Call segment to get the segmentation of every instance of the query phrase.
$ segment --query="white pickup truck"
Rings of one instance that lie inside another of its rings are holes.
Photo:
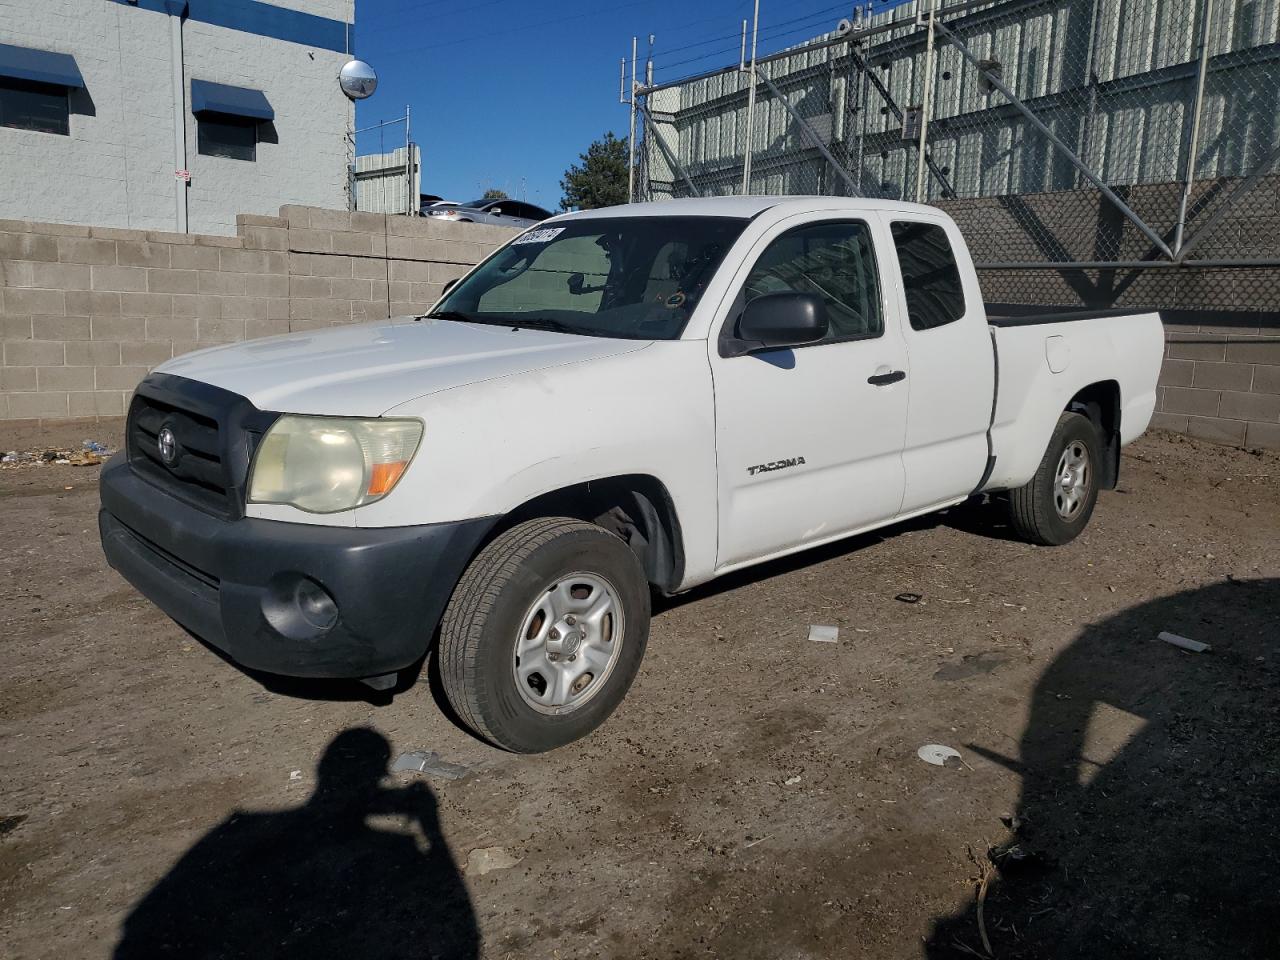
[[[542,752],[586,735],[615,710],[637,673],[648,638],[651,589],[672,595],[734,570],[998,491],[1007,492],[1014,528],[1031,542],[1067,543],[1087,525],[1099,491],[1116,485],[1120,450],[1149,424],[1164,340],[1157,314],[988,318],[963,238],[946,214],[926,206],[859,199],[731,197],[634,205],[559,216],[516,236],[451,287],[427,316],[245,342],[182,356],[162,365],[139,385],[129,411],[126,449],[102,471],[100,529],[108,561],[173,619],[244,667],[292,676],[357,678],[385,690],[433,651],[447,698],[478,735],[512,751]]]

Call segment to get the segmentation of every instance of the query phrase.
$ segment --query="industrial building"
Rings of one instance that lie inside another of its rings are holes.
[[[239,214],[276,214],[284,203],[346,209],[354,107],[339,87],[338,74],[353,48],[354,0],[5,0],[0,25],[0,218],[191,233],[232,234]]]
[[[1197,121],[1194,179],[1246,176],[1280,143],[1276,98],[1280,84],[1280,5],[1242,0],[1009,0],[995,3],[938,0],[937,14],[1101,180],[1113,186],[1179,181],[1187,175],[1186,148]],[[645,188],[652,196],[739,192],[748,134],[752,157],[749,193],[846,193],[915,199],[917,142],[929,38],[915,16],[930,9],[926,0],[866,19],[859,39],[846,44],[806,45],[761,66],[786,97],[791,111],[761,87],[750,135],[747,129],[748,75],[734,67],[652,89],[647,97],[648,117],[672,158],[650,137]],[[925,116],[931,170],[920,198],[981,197],[1066,190],[1088,185],[1078,170],[940,33],[936,38],[934,82]],[[852,185],[836,172],[822,148],[851,176]],[[1205,65],[1201,95],[1197,96],[1202,54]]]

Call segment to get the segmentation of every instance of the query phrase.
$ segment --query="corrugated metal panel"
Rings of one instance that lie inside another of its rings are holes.
[[[973,53],[1001,61],[1004,81],[1103,178],[1113,184],[1170,181],[1181,177],[1194,86],[1199,27],[1205,0],[1011,0],[946,18]],[[939,44],[930,137],[932,155],[961,197],[1073,188],[1084,182],[1069,162],[997,94],[983,93],[977,72],[951,45]],[[1243,175],[1280,140],[1276,95],[1280,66],[1280,0],[1217,0],[1209,37],[1212,59],[1206,87],[1197,176]],[[897,116],[853,69],[840,46],[798,52],[767,64],[770,76],[817,134],[839,156],[860,157],[865,191],[899,197],[905,184],[914,182],[914,148],[901,142]],[[738,71],[729,71],[694,80],[676,89],[679,106],[664,129],[678,156],[705,190],[722,192],[740,169],[744,149],[746,80]],[[811,191],[831,175],[789,113],[760,87],[753,141],[754,189]],[[864,55],[900,108],[922,101],[923,34],[911,21],[913,3],[872,19],[876,22],[905,21],[902,28],[880,36]],[[850,93],[865,106],[856,114],[848,110]]]
[[[416,144],[412,146],[414,162],[411,176],[407,176],[408,152],[405,146],[386,153],[356,157],[353,168],[355,206],[357,210],[375,213],[406,214],[416,209],[421,180],[421,151]]]

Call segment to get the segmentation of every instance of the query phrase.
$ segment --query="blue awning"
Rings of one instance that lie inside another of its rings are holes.
[[[22,80],[78,89],[84,88],[85,84],[74,57],[68,54],[45,51],[0,43],[0,77]]]
[[[193,114],[207,113],[241,117],[265,122],[274,120],[274,112],[264,93],[258,90],[193,79],[191,83],[192,109]]]

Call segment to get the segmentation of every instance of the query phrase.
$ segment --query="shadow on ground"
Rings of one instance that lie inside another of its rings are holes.
[[[429,957],[462,960],[478,956],[479,938],[474,914],[458,869],[440,831],[433,792],[419,781],[402,788],[383,787],[391,748],[383,736],[365,727],[344,730],[330,743],[318,764],[316,790],[303,806],[281,812],[236,812],[201,839],[135,907],[125,921],[116,960],[165,957],[200,958],[300,957],[308,960]]]
[[[1018,760],[980,751],[1017,771],[1022,777],[1020,800],[1006,841],[975,857],[976,868],[991,875],[984,901],[936,923],[925,952],[931,960],[993,955],[1004,960],[1024,958],[1280,958],[1280,797],[1280,579],[1225,582],[1145,604],[1090,627],[1054,660],[1037,684]],[[1209,653],[1188,654],[1155,639],[1159,631],[1170,631],[1213,644]]]

